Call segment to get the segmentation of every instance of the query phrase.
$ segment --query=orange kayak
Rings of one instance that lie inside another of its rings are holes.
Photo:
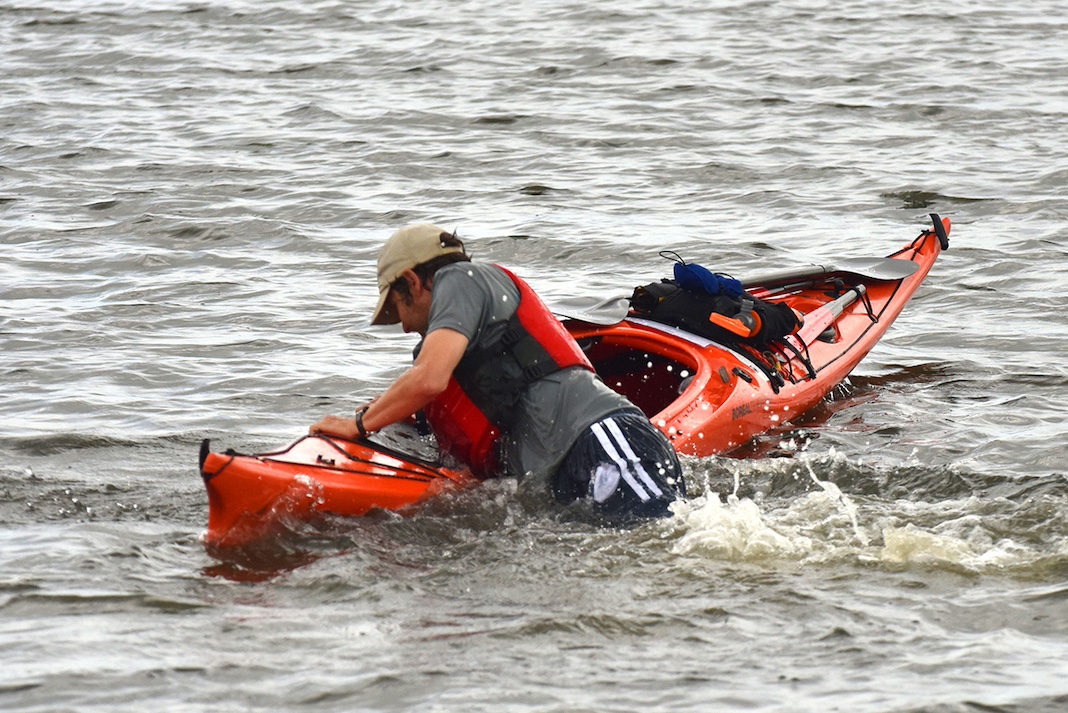
[[[874,347],[924,280],[942,250],[947,247],[951,221],[932,215],[935,225],[886,259],[844,261],[844,265],[791,270],[743,282],[748,292],[767,301],[785,303],[805,316],[800,331],[765,349],[717,343],[662,324],[632,317],[612,326],[577,324],[570,329],[608,385],[629,397],[667,435],[680,455],[707,456],[733,451],[754,437],[799,417],[827,396]]]
[[[565,321],[606,384],[629,397],[666,434],[680,454],[706,456],[732,451],[757,436],[801,416],[828,395],[877,343],[924,280],[941,251],[948,247],[949,221],[932,214],[933,227],[887,258],[844,260],[837,264],[791,269],[744,281],[747,292],[766,301],[785,303],[805,316],[801,330],[765,348],[723,344],[630,314],[604,325],[591,315]],[[479,482],[463,468],[448,465],[409,427],[403,426],[358,442],[323,436],[306,436],[281,451],[251,455],[213,452],[206,440],[201,448],[200,468],[210,502],[206,543],[209,548],[243,547],[269,535],[279,524],[307,520],[319,513],[357,517],[377,509],[403,512],[444,491]]]
[[[208,494],[209,516],[205,542],[209,549],[229,549],[247,546],[292,523],[307,520],[319,513],[359,517],[375,509],[401,511],[446,490],[479,482],[465,469],[448,467],[435,455],[419,455],[421,440],[414,428],[402,427],[371,440],[353,441],[321,435],[303,437],[281,451],[251,455],[212,452],[206,439],[201,445],[200,470]]]

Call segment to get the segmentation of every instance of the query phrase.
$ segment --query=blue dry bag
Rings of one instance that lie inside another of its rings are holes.
[[[676,283],[682,289],[701,294],[718,295],[723,295],[734,298],[740,298],[744,291],[740,281],[727,275],[714,273],[703,266],[691,263],[687,264],[680,256],[669,251],[664,251],[660,254],[671,259],[675,259],[675,264],[673,270]]]

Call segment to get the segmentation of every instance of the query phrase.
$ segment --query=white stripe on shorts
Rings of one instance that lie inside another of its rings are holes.
[[[611,418],[607,418],[605,423],[610,433],[615,436],[617,443],[622,450],[624,455],[630,460],[642,482],[649,490],[654,495],[662,497],[663,493],[654,480],[650,477],[616,422]]]
[[[605,428],[604,423],[610,423],[614,426],[613,421],[609,418],[591,425],[592,430],[606,454],[616,463],[625,481],[634,491],[642,501],[650,500],[650,495],[634,477],[630,467],[628,461],[621,456]],[[632,451],[627,443],[627,450]],[[617,425],[615,431],[619,430]]]

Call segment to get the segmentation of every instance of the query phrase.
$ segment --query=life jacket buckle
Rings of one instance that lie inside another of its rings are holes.
[[[551,372],[545,368],[544,362],[539,362],[523,368],[523,374],[528,384],[539,380]],[[554,372],[556,370],[554,364]]]
[[[500,338],[500,345],[507,349],[509,349],[522,340],[526,333],[524,329],[520,326],[511,326],[503,332]]]

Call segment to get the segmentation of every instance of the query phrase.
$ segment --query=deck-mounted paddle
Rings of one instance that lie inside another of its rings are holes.
[[[839,273],[858,276],[868,280],[887,281],[904,279],[915,273],[919,266],[914,261],[889,258],[852,258],[830,263],[780,270],[741,280],[746,289],[760,287],[773,287],[795,282],[809,283],[813,280],[826,275]]]
[[[837,274],[854,275],[868,280],[883,281],[901,280],[911,276],[918,270],[918,264],[911,260],[888,258],[848,258],[821,265],[804,266],[771,272],[742,280],[743,286],[751,291],[756,288],[779,288],[768,292],[777,292],[788,291],[781,288],[791,283],[797,283],[798,288],[810,285],[815,280],[826,275]],[[948,229],[949,220],[941,218],[938,214],[932,213],[933,233],[937,236],[942,250],[949,249]],[[926,230],[929,235],[932,230]]]
[[[618,296],[596,301],[579,298],[572,298],[549,306],[552,313],[562,320],[573,320],[594,325],[609,326],[622,322],[626,317],[630,308],[629,296]]]
[[[842,260],[838,262],[777,271],[742,280],[743,285],[751,295],[761,298],[774,294],[807,287],[827,275],[840,274],[855,276],[868,280],[885,281],[906,279],[917,271],[918,265],[912,261],[889,258],[856,258]],[[624,295],[599,300],[574,298],[550,305],[551,311],[560,319],[569,319],[596,325],[614,325],[626,318],[630,307],[629,298]]]
[[[865,295],[866,289],[863,283],[849,288],[843,295],[819,308],[805,315],[804,324],[795,336],[805,345],[809,345],[821,337],[824,332],[829,329],[845,310],[849,306]]]
[[[870,281],[893,281],[902,280],[915,274],[920,266],[911,260],[890,258],[846,258],[833,262],[774,271],[741,280],[743,286],[752,296],[760,298],[809,287],[825,276],[838,274],[857,277]],[[549,306],[551,311],[562,320],[569,319],[595,325],[611,326],[625,320],[630,307],[629,299],[626,295],[604,299],[572,298]],[[949,242],[947,229],[948,219],[944,221],[939,215],[932,213],[933,230],[943,250],[948,248]]]

